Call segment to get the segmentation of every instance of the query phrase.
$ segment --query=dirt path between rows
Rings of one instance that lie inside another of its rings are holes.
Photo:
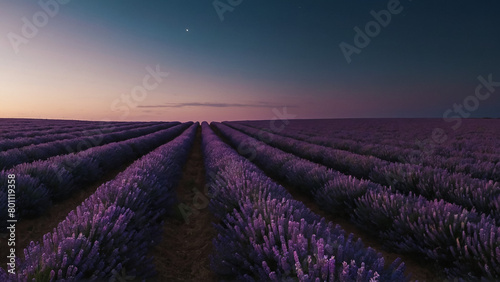
[[[152,252],[158,275],[149,280],[152,281],[217,281],[217,277],[210,269],[210,263],[209,256],[213,249],[212,239],[216,236],[216,232],[212,225],[215,219],[206,205],[208,197],[197,193],[203,193],[205,186],[205,172],[201,144],[201,127],[199,127],[193,147],[183,171],[183,175],[177,189],[177,193],[179,204],[175,206],[174,215],[165,221],[163,237],[160,244],[156,246]],[[189,212],[188,207],[194,209],[190,216],[186,216]],[[196,205],[192,204],[196,195]],[[184,215],[180,212],[184,210]]]

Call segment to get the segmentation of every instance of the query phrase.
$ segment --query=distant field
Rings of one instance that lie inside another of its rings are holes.
[[[204,123],[156,122],[105,122],[14,119],[0,119],[0,281],[35,280],[78,280],[227,281],[370,281],[441,280],[451,278],[499,280],[500,274],[500,119],[466,119],[445,121],[441,119],[361,119],[242,121]]]

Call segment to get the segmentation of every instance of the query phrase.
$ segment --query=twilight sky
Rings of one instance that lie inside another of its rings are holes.
[[[386,0],[382,1],[216,0],[166,0],[162,1],[102,0],[5,0],[0,5],[0,118],[13,117],[103,120],[209,120],[271,119],[286,106],[288,113],[300,118],[399,117],[436,117],[460,115],[475,117],[500,117],[500,18],[498,1],[454,1]]]

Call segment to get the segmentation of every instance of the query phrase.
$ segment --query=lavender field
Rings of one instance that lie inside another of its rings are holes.
[[[0,119],[0,281],[65,281],[82,280],[113,281],[391,281],[500,280],[500,119],[464,119],[453,127],[439,119],[352,119],[288,120],[278,123],[272,120],[216,122],[103,122],[56,120]]]

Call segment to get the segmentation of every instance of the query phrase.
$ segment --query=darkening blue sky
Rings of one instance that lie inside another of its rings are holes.
[[[299,118],[376,117],[440,117],[455,104],[469,103],[469,111],[473,117],[493,116],[500,117],[500,87],[487,98],[480,100],[474,97],[479,75],[500,82],[500,16],[500,4],[494,1],[348,1],[230,1],[239,4],[223,14],[224,20],[219,17],[212,1],[179,0],[175,1],[87,0],[74,0],[59,6],[59,10],[28,43],[19,45],[16,55],[9,33],[22,35],[23,17],[30,19],[42,8],[36,1],[10,1],[2,4],[0,15],[4,20],[1,52],[5,62],[0,72],[4,74],[4,87],[0,89],[0,117],[29,117],[150,120],[204,120],[267,119],[273,116],[272,109],[286,107]],[[358,54],[353,53],[349,64],[339,46],[342,41],[354,46],[355,27],[363,29],[373,18],[370,12],[389,8],[388,4],[398,2],[400,13],[392,14],[391,20]],[[148,92],[147,98],[124,107],[125,101],[114,102],[141,82],[146,72],[145,67],[158,65],[170,75],[156,88]],[[219,0],[223,4],[228,5],[229,1]]]

